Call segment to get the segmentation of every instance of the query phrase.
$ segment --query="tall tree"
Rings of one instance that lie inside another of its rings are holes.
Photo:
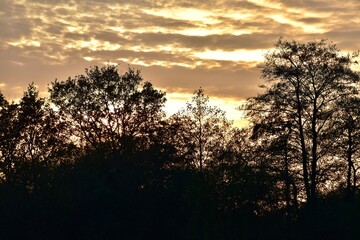
[[[266,55],[264,64],[260,65],[262,72],[262,76],[268,82],[274,84],[265,89],[265,93],[252,99],[252,101],[261,101],[268,104],[271,108],[281,112],[281,117],[284,122],[290,122],[293,127],[293,132],[296,136],[295,144],[299,147],[301,154],[300,158],[302,166],[303,182],[307,201],[315,204],[318,196],[318,187],[319,181],[325,181],[330,179],[320,179],[325,175],[320,175],[319,172],[326,169],[327,164],[331,165],[331,161],[326,160],[329,156],[330,142],[325,139],[330,136],[326,133],[333,127],[331,121],[336,111],[334,105],[338,97],[343,95],[352,94],[354,87],[354,83],[359,80],[359,76],[351,68],[357,54],[349,55],[343,55],[336,46],[323,40],[319,42],[299,43],[295,41],[289,41],[280,39],[275,46],[275,48]],[[262,114],[261,109],[252,109],[252,106],[248,110]],[[328,173],[325,177],[330,177]],[[319,166],[320,161],[322,166]]]

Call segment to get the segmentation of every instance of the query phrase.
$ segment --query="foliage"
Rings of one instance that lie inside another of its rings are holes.
[[[74,134],[80,142],[92,147],[97,148],[104,143],[109,144],[112,149],[116,149],[124,143],[122,141],[127,138],[134,138],[151,134],[156,127],[156,123],[164,117],[162,108],[166,100],[163,93],[153,88],[152,83],[146,82],[140,87],[142,80],[140,72],[133,69],[129,69],[123,74],[118,74],[116,66],[108,66],[100,68],[96,66],[85,71],[85,75],[80,75],[63,82],[54,81],[49,91],[51,95],[50,99],[59,109],[65,118],[72,122],[74,130]]]

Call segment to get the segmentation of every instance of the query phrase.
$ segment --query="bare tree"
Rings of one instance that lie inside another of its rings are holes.
[[[298,148],[300,154],[299,158],[302,166],[302,177],[307,201],[312,204],[316,204],[319,190],[318,183],[330,180],[333,161],[330,161],[330,150],[334,142],[326,138],[332,137],[328,133],[333,127],[333,120],[336,110],[334,106],[338,97],[354,93],[354,83],[359,80],[359,76],[351,68],[357,54],[348,55],[342,54],[336,46],[323,40],[319,42],[299,43],[295,41],[288,41],[280,39],[273,49],[266,56],[265,61],[260,67],[264,79],[273,85],[265,88],[265,93],[250,100],[253,104],[249,105],[248,109],[251,115],[259,115],[270,116],[275,111],[277,116],[285,123],[290,123],[292,127],[292,145]],[[254,102],[263,102],[259,106]]]

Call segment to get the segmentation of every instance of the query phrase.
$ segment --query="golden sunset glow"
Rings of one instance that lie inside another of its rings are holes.
[[[14,0],[2,0],[0,4],[0,46],[1,62],[0,89],[6,97],[19,98],[29,83],[35,82],[44,93],[48,84],[56,79],[62,80],[81,73],[90,66],[112,63],[117,64],[122,72],[129,66],[140,69],[145,80],[151,81],[157,88],[166,90],[168,102],[165,108],[170,115],[183,107],[195,89],[202,87],[210,98],[228,113],[228,117],[239,125],[243,123],[240,112],[234,109],[246,98],[255,95],[259,92],[258,85],[262,84],[259,71],[256,66],[263,61],[264,56],[280,37],[302,41],[320,40],[326,38],[336,43],[341,50],[352,52],[360,49],[360,44],[358,40],[360,25],[360,2],[356,0],[344,1],[333,0],[325,1],[246,0],[196,1],[181,0],[163,1],[142,0],[100,1],[84,0],[76,1]]]

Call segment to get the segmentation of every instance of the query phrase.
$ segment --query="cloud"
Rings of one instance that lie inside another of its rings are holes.
[[[360,50],[360,42],[354,40],[360,38],[360,32],[359,30],[347,29],[335,29],[331,31],[330,31],[325,34],[325,37],[333,41],[338,45],[340,49],[354,52]]]
[[[296,19],[299,21],[307,24],[314,24],[323,22],[323,19],[322,18],[312,17],[305,17],[303,18]]]
[[[13,39],[17,39],[30,34],[32,26],[31,22],[27,21],[26,14],[26,9],[25,5],[13,3],[13,2],[8,0],[0,1],[0,27],[1,31],[0,36],[1,46],[5,42]]]
[[[10,96],[21,94],[21,87],[25,88],[28,83],[35,81],[43,92],[47,85],[56,78],[62,80],[83,72],[85,68],[91,65],[100,65],[107,61],[125,66],[130,65],[141,69],[146,80],[151,80],[157,86],[170,92],[192,93],[194,89],[202,85],[210,96],[227,97],[241,100],[254,95],[259,91],[258,86],[261,82],[259,70],[255,66],[260,59],[244,58],[249,53],[258,53],[271,48],[281,36],[299,41],[309,41],[327,38],[334,41],[342,50],[353,51],[360,49],[360,44],[357,40],[360,36],[360,17],[358,13],[360,2],[356,0],[343,1],[337,0],[320,1],[316,0],[214,0],[204,1],[182,0],[106,0],[102,1],[88,0],[1,0],[0,5],[0,72],[0,82],[7,85],[1,91],[7,91]]]
[[[249,68],[245,65],[238,64],[237,66],[232,66],[232,68],[237,70],[231,71],[230,72],[228,67],[211,69],[201,68],[190,69],[182,67],[165,68],[160,66],[155,66],[142,68],[142,72],[145,77],[159,87],[167,89],[170,92],[181,92],[192,93],[196,88],[203,87],[210,96],[229,97],[236,99],[244,99],[253,95],[260,91],[258,87],[263,82],[260,78],[257,69]]]
[[[262,49],[271,47],[273,44],[275,39],[278,38],[279,34],[264,34],[260,33],[237,35],[226,34],[220,35],[196,36],[189,36],[178,34],[156,33],[142,33],[140,34],[131,34],[131,39],[139,44],[150,46],[157,46],[169,44],[175,44],[179,46],[192,49],[198,51],[209,49],[210,50],[220,50],[228,51],[240,49]]]

